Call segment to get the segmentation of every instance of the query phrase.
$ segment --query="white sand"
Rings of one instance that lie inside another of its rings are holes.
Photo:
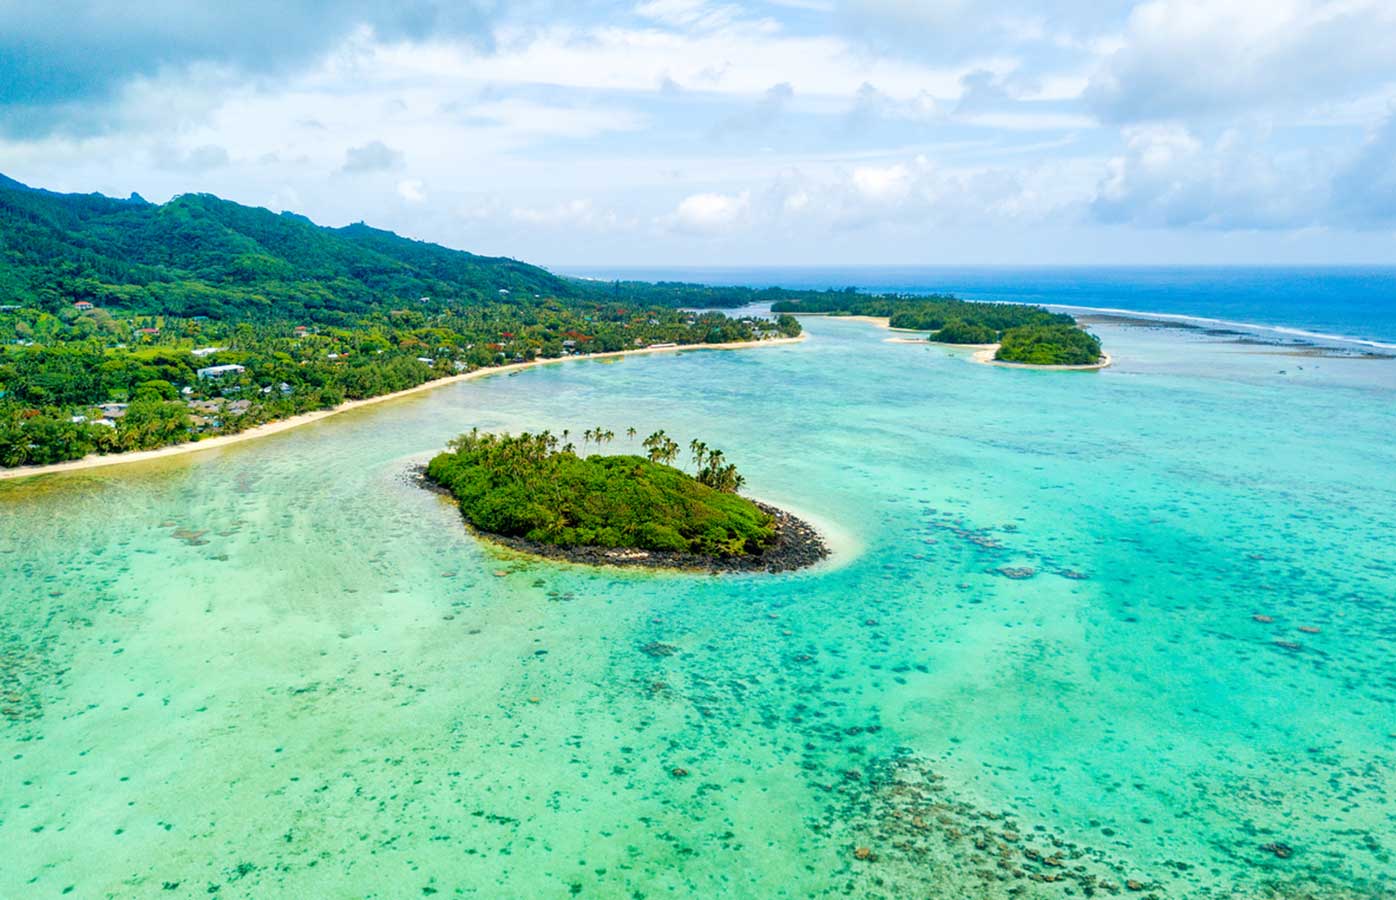
[[[460,382],[493,375],[506,374],[537,366],[576,360],[590,360],[631,355],[698,350],[731,350],[797,343],[806,339],[806,333],[796,337],[754,341],[639,349],[563,357],[480,369],[427,382],[410,389],[360,400],[349,401],[331,409],[319,410],[264,424],[233,435],[218,436],[204,440],[171,445],[152,450],[88,456],[81,459],[52,464],[0,469],[0,479],[22,478],[154,460],[189,453],[211,450],[285,431],[347,411],[396,399]]]

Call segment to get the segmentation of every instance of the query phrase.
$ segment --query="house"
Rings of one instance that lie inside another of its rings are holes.
[[[85,301],[79,301],[73,304],[76,310],[83,311],[91,310],[95,307],[91,302]]]
[[[146,335],[157,335],[161,332],[159,328],[151,327],[139,329],[139,333]]]
[[[205,347],[192,350],[191,355],[198,357],[204,357],[229,349],[225,347]]]
[[[111,420],[119,418],[125,415],[128,407],[127,403],[107,403],[98,405],[97,409],[101,411],[104,418]]]
[[[198,369],[196,373],[198,378],[203,379],[212,379],[221,378],[226,375],[231,374],[242,374],[245,370],[245,366],[234,364],[228,364],[226,365],[214,366]]]
[[[419,362],[429,366],[434,365],[435,360],[431,358],[423,357],[418,357],[417,360]]]
[[[0,305],[0,312],[18,311],[22,308],[20,305]]]
[[[673,342],[662,342],[658,343],[650,344],[648,349],[668,349],[675,348],[679,345]]]
[[[301,336],[308,332],[307,326],[300,325],[302,326],[296,326],[294,330],[297,336]]]

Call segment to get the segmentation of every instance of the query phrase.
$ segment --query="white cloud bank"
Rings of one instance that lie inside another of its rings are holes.
[[[395,11],[371,0],[353,0],[326,35],[306,30],[323,6],[308,0],[287,7],[296,19],[260,61],[244,33],[215,13],[191,26],[138,13],[124,26],[74,13],[70,30],[90,57],[136,50],[162,35],[172,43],[157,61],[96,69],[70,54],[39,55],[63,39],[49,12],[0,13],[0,73],[16,73],[0,103],[0,158],[6,174],[53,189],[165,197],[188,190],[212,191],[245,202],[289,207],[331,224],[361,219],[451,245],[542,260],[706,259],[727,236],[723,251],[827,263],[898,257],[913,262],[959,235],[980,235],[968,255],[1009,261],[1031,255],[1067,230],[1089,230],[1095,239],[1068,245],[1115,259],[1151,259],[1160,229],[1171,233],[1170,253],[1209,255],[1219,233],[1251,234],[1259,255],[1293,260],[1299,234],[1316,260],[1388,253],[1396,216],[1396,5],[1378,0],[1163,0],[1039,3],[1022,0],[793,0],[759,5],[689,0],[642,0],[634,5],[478,2],[438,21],[425,0]],[[53,76],[53,87],[23,92],[37,72]],[[227,48],[212,47],[210,33],[233,30]]]

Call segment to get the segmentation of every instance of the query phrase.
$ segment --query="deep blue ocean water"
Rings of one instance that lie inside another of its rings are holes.
[[[1180,315],[1283,328],[1383,342],[1396,342],[1396,267],[874,267],[667,268],[569,268],[563,272],[587,277],[685,281],[694,283],[824,289],[853,286],[869,292],[950,293],[965,299],[1006,301]]]

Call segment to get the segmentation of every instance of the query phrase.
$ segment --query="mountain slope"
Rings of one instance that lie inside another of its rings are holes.
[[[0,303],[19,303],[55,310],[78,299],[138,312],[223,318],[300,318],[330,320],[426,301],[430,308],[500,299],[499,290],[566,297],[576,293],[574,285],[539,268],[509,259],[485,257],[413,240],[360,224],[338,229],[318,226],[303,217],[244,206],[206,194],[181,195],[160,206],[134,195],[125,201],[96,194],[60,194],[31,188],[0,175]]]

